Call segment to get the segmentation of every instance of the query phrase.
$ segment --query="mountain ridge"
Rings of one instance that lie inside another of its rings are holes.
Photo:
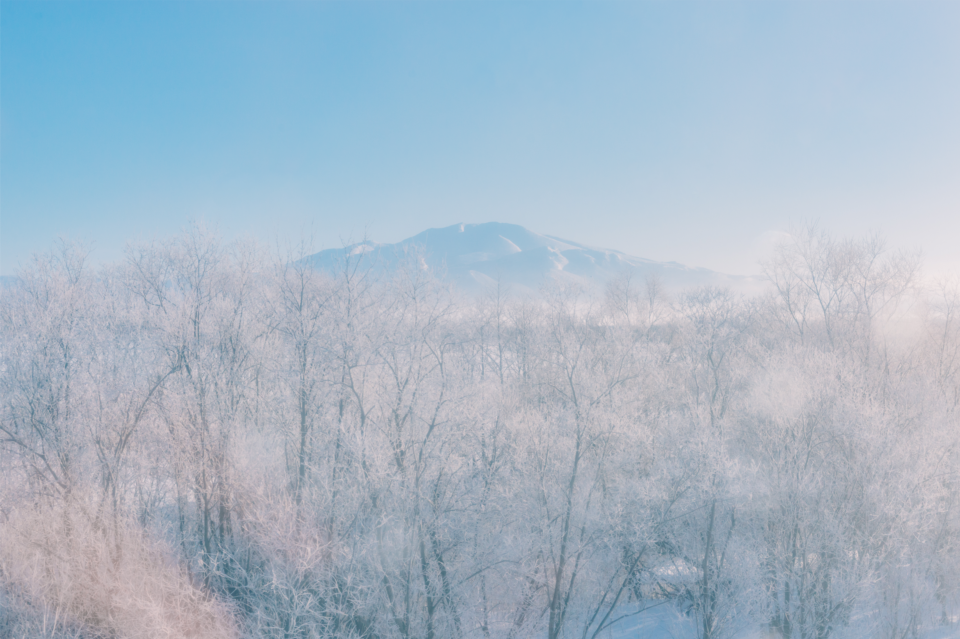
[[[689,267],[676,262],[660,262],[630,255],[617,250],[599,248],[550,235],[536,233],[516,224],[489,222],[476,224],[461,223],[439,228],[431,228],[394,244],[364,241],[336,249],[327,249],[303,258],[304,262],[320,270],[335,271],[353,256],[362,255],[373,270],[394,271],[411,252],[417,252],[425,268],[449,281],[468,294],[479,294],[499,284],[518,294],[535,294],[548,281],[575,283],[588,290],[599,291],[613,278],[625,272],[641,279],[656,277],[666,289],[675,291],[698,286],[721,286],[745,293],[757,292],[762,284],[756,278],[725,274],[703,268]]]

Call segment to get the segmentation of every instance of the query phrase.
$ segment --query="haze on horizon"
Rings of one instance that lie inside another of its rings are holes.
[[[48,251],[59,236],[91,242],[96,262],[119,259],[126,242],[173,234],[200,218],[226,234],[284,242],[312,232],[319,250],[362,238],[395,243],[429,228],[496,220],[645,258],[749,275],[771,240],[794,223],[816,219],[835,236],[881,231],[896,248],[922,247],[929,270],[958,267],[956,240],[960,231],[960,4],[950,2],[496,3],[209,3],[4,2],[1,8],[0,273],[10,275],[35,252]]]

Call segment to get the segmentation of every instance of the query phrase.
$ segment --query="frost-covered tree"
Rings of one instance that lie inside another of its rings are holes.
[[[536,298],[520,299],[499,288],[478,299],[459,298],[411,252],[403,267],[387,273],[353,254],[333,273],[316,272],[299,254],[276,259],[196,228],[169,240],[131,247],[123,263],[91,270],[81,249],[70,245],[30,263],[0,298],[0,636],[171,636],[486,639],[533,637],[595,639],[640,632],[636,626],[672,610],[679,636],[718,639],[758,630],[785,639],[950,635],[960,612],[960,432],[957,428],[960,349],[955,290],[920,291],[915,258],[886,250],[878,237],[838,241],[812,226],[793,235],[766,266],[773,292],[747,301],[719,288],[685,291],[670,299],[658,284],[617,277],[599,299],[554,284]]]

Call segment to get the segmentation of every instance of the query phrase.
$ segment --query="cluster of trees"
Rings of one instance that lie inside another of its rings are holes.
[[[811,227],[780,248],[765,268],[773,289],[766,297],[744,299],[724,289],[697,289],[670,298],[654,283],[618,278],[598,300],[555,285],[538,300],[518,300],[494,290],[483,299],[460,300],[411,256],[407,269],[376,279],[358,256],[333,274],[314,271],[295,259],[266,259],[249,245],[228,245],[198,229],[170,241],[131,248],[124,263],[92,271],[74,246],[35,260],[0,298],[0,636],[311,637],[382,639],[600,638],[630,635],[630,623],[658,606],[682,616],[691,637],[717,639],[756,629],[784,639],[860,636],[904,639],[956,625],[960,608],[960,428],[960,295],[956,289],[919,290],[916,259],[886,251],[878,239],[838,241]]]

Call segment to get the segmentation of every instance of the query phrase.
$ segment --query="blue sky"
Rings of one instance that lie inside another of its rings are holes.
[[[922,247],[933,267],[960,264],[960,2],[881,2],[875,1],[651,2],[33,2],[3,0],[0,13],[0,269],[6,275],[62,237],[90,242],[96,262],[121,259],[125,242],[169,236],[199,218],[229,238],[248,236],[283,245],[311,232],[318,250],[364,237],[392,243],[423,230],[461,222],[510,221],[540,232],[641,256],[738,273],[751,272],[769,237],[803,220],[817,219],[836,235],[882,231],[894,247]]]

